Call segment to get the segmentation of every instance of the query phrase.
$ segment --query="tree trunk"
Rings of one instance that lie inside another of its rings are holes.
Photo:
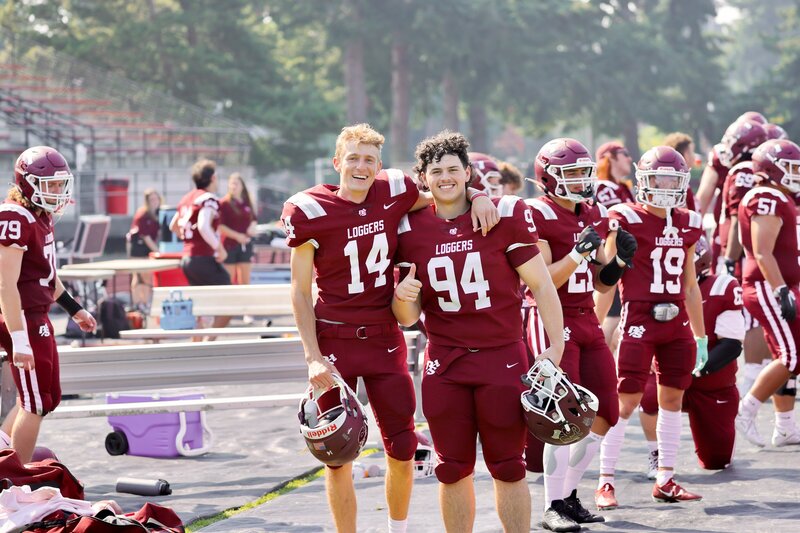
[[[641,155],[639,148],[638,135],[638,123],[634,117],[628,117],[623,127],[624,144],[633,159],[634,163],[638,161]]]
[[[469,139],[471,151],[488,152],[487,127],[487,115],[486,110],[483,104],[471,103],[469,107],[470,135]]]
[[[392,64],[392,100],[390,138],[390,163],[395,166],[402,162],[409,160],[407,148],[409,134],[408,129],[410,110],[410,71],[408,63],[408,46],[400,33],[395,33],[391,50]]]
[[[442,80],[443,102],[444,128],[453,131],[459,131],[459,118],[458,113],[459,99],[458,88],[452,72],[448,71],[445,72]]]
[[[166,86],[170,87],[175,85],[174,72],[171,61],[168,58],[168,54],[158,54],[158,60],[161,64],[161,69]],[[155,0],[147,0],[148,16],[149,21],[154,25],[156,24],[157,12],[155,4]],[[156,32],[154,38],[157,50],[165,50],[160,32]],[[131,109],[132,112],[137,110]]]
[[[347,43],[345,50],[345,66],[344,70],[346,91],[347,95],[347,120],[348,124],[355,124],[367,121],[367,99],[364,70],[364,43],[362,39],[355,38]]]

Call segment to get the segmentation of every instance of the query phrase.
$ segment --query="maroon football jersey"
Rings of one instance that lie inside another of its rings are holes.
[[[720,160],[718,150],[723,146],[720,144],[716,144],[709,153],[707,166],[711,167],[717,172],[717,180],[715,189],[721,192],[726,178],[729,172],[729,168],[722,164]],[[722,210],[722,201],[721,197],[718,197],[714,207],[714,220],[719,221]],[[717,227],[715,234],[720,230]]]
[[[759,216],[778,216],[782,222],[773,252],[782,276],[787,285],[796,285],[800,280],[800,257],[798,257],[798,227],[797,209],[793,200],[777,189],[763,186],[757,186],[749,191],[742,200],[739,206],[738,218],[741,243],[745,251],[745,260],[743,278],[743,285],[751,284],[757,281],[766,281],[757,264],[753,254],[751,230],[751,218]]]
[[[702,299],[704,323],[705,329],[708,339],[708,349],[712,350],[720,338],[730,338],[742,341],[744,337],[744,320],[741,314],[743,305],[742,290],[736,279],[729,275],[725,274],[720,276],[713,275],[702,278],[699,283]],[[711,390],[730,385],[735,385],[736,381],[737,364],[734,360],[718,371],[694,379],[692,387],[707,390]]]
[[[671,209],[671,227],[667,229],[666,220],[650,213],[641,204],[620,204],[609,209],[609,228],[613,231],[618,226],[631,233],[636,239],[638,247],[634,259],[634,269],[625,269],[620,281],[620,293],[622,301],[672,302],[684,300],[684,289],[682,285],[682,278],[687,256],[687,250],[695,244],[703,233],[701,217],[698,213],[681,208]],[[694,261],[691,256],[687,260]]]
[[[212,229],[216,232],[220,222],[219,207],[219,201],[215,194],[203,189],[195,189],[184,196],[178,204],[179,226],[182,230],[184,242],[184,254],[191,256],[212,256],[216,253],[197,230],[199,211],[204,208],[209,208],[213,210]]]
[[[226,196],[220,202],[220,223],[240,233],[245,233],[252,222],[256,220],[255,214],[250,206],[245,202]],[[223,246],[228,250],[240,245],[238,241],[222,235],[222,240]]]
[[[691,189],[690,187],[687,191],[686,199],[686,203],[685,207],[690,210],[695,211],[696,211],[696,204],[694,194]]]
[[[425,315],[424,322],[432,343],[444,346],[485,348],[505,345],[522,340],[520,278],[515,269],[538,254],[536,227],[530,209],[519,197],[508,195],[491,200],[498,206],[501,221],[484,237],[474,232],[469,211],[452,220],[437,218],[434,206],[412,213],[401,223],[397,259],[399,266],[417,265],[416,277],[422,282],[422,309]]]
[[[598,180],[596,187],[595,199],[598,203],[606,207],[623,203],[634,202],[634,198],[630,189],[624,183],[618,183],[608,180]]]
[[[323,184],[293,195],[284,205],[282,219],[287,235],[287,244],[293,248],[311,241],[316,249],[314,260],[319,297],[315,306],[316,317],[331,321],[362,325],[396,322],[390,306],[394,287],[392,262],[397,246],[397,230],[401,219],[417,201],[419,193],[413,181],[397,169],[388,169],[377,176],[363,203],[357,204],[337,196],[338,186]]]
[[[48,307],[52,304],[55,287],[56,265],[56,253],[52,217],[46,213],[37,215],[16,202],[7,201],[0,205],[0,245],[14,247],[24,251],[19,278],[17,284],[21,300],[21,309],[26,310],[44,306]]]
[[[160,228],[158,220],[152,216],[146,207],[140,207],[135,214],[131,226],[131,234],[136,234],[141,237],[147,236],[157,242],[158,240],[158,233]]]
[[[755,184],[755,175],[754,175],[751,161],[745,161],[739,163],[732,167],[724,182],[721,197],[722,208],[718,224],[722,254],[725,254],[732,216],[738,216],[738,209],[741,201],[747,193]]]
[[[608,210],[601,204],[583,203],[577,205],[577,212],[565,209],[548,196],[526,201],[532,209],[534,222],[538,232],[539,240],[547,242],[550,248],[553,263],[559,261],[573,249],[578,240],[578,236],[584,228],[591,224],[602,238],[606,238],[608,231]],[[596,268],[588,261],[583,261],[564,284],[558,288],[559,298],[563,307],[593,308],[594,279]],[[535,305],[532,295],[528,289],[526,296],[531,304]]]

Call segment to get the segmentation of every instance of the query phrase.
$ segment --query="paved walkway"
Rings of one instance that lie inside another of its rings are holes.
[[[173,508],[187,522],[256,500],[281,484],[318,466],[304,447],[298,430],[295,407],[208,412],[208,422],[216,437],[211,453],[199,458],[159,459],[108,455],[104,449],[104,438],[110,429],[105,419],[49,420],[43,424],[40,443],[54,449],[60,457],[86,485],[87,499],[116,499],[127,512],[137,509],[148,499]],[[635,531],[660,530],[678,532],[796,532],[800,530],[800,447],[757,450],[746,442],[740,443],[734,467],[722,472],[702,471],[696,464],[688,431],[688,420],[684,419],[684,431],[678,468],[680,482],[705,496],[704,502],[678,505],[654,504],[649,497],[652,486],[643,473],[647,460],[646,447],[636,422],[630,425],[617,476],[617,493],[621,508],[605,513],[608,523],[590,525],[593,531]],[[317,480],[260,506],[200,530],[204,532],[304,532],[333,531],[326,504],[323,480]],[[434,477],[417,481],[412,498],[409,532],[443,532],[437,501],[437,484]],[[386,531],[386,512],[382,477],[358,480],[359,532]],[[495,512],[492,483],[485,468],[480,462],[476,474],[477,514],[475,532],[500,532],[500,523]],[[173,488],[172,496],[149,498],[115,493],[114,487],[117,477],[165,478]],[[303,383],[281,385],[213,388],[208,395],[270,394],[302,391]],[[540,474],[529,474],[535,522],[541,519],[543,488]],[[597,472],[596,460],[579,492],[587,504],[591,503]],[[771,434],[771,405],[761,409],[759,424],[764,435]],[[380,453],[362,460],[382,464]],[[377,440],[377,428],[371,428],[370,441]]]

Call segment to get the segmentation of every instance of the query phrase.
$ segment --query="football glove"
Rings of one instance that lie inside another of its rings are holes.
[[[617,257],[626,264],[629,268],[633,268],[633,257],[637,249],[637,242],[634,236],[622,228],[618,228],[616,236]]]
[[[797,312],[794,294],[791,291],[786,285],[783,285],[774,290],[774,295],[780,304],[782,318],[788,322],[795,320]]]

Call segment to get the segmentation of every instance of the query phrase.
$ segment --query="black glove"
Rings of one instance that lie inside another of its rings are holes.
[[[780,304],[782,318],[788,322],[794,321],[797,313],[795,299],[794,295],[786,285],[782,285],[774,291],[774,295]]]
[[[724,263],[726,270],[729,275],[734,276],[735,272],[735,269],[737,261],[726,257],[725,259],[724,257]]]
[[[578,237],[578,241],[574,248],[580,254],[590,253],[598,248],[602,244],[602,240],[595,230],[593,226],[590,225],[585,227]]]
[[[629,268],[633,267],[632,259],[637,249],[637,243],[635,238],[632,234],[619,227],[616,237],[617,257],[622,261],[626,263]]]

